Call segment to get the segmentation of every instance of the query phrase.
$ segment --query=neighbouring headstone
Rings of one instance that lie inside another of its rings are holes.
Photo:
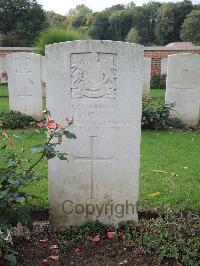
[[[148,96],[150,93],[150,89],[151,73],[151,58],[145,57],[144,58],[144,75],[143,86],[142,95],[144,96]]]
[[[41,77],[41,56],[36,54],[23,52],[13,53],[7,56],[8,79],[9,97],[10,110],[18,111],[24,114],[29,115],[33,117],[39,121],[42,117],[42,100]]]
[[[162,58],[161,61],[161,75],[167,75],[167,70],[168,58]]]
[[[7,69],[7,60],[5,56],[4,57],[0,57],[0,84],[3,84],[8,82]]]
[[[178,54],[174,55],[168,56],[167,80],[166,95],[166,102],[175,103],[174,109],[171,113],[171,117],[176,117],[180,119],[185,123],[190,125],[194,125],[198,124],[200,112],[200,56],[193,54]]]
[[[98,220],[107,224],[116,224],[122,220],[138,220],[137,209],[139,179],[141,118],[143,70],[143,47],[135,44],[109,41],[75,41],[50,45],[46,46],[47,68],[47,108],[51,113],[53,119],[62,124],[66,124],[65,117],[74,117],[74,123],[69,130],[77,135],[77,140],[66,141],[60,146],[60,151],[67,152],[70,156],[68,163],[55,159],[49,160],[49,191],[50,223],[52,230],[60,230],[71,225],[80,225],[91,220]]]
[[[42,92],[44,99],[46,96],[46,58],[45,56],[41,56],[41,80]]]

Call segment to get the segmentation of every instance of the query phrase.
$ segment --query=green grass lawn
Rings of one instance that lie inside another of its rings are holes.
[[[1,111],[8,112],[9,110],[9,102],[8,98],[0,98],[0,113]]]
[[[172,208],[179,210],[181,209],[194,211],[200,208],[199,196],[200,184],[200,163],[199,159],[200,141],[200,132],[177,132],[170,132],[142,131],[141,154],[141,163],[140,186],[140,205],[146,209],[150,209],[160,207],[164,204],[170,204]],[[45,161],[37,168],[40,174],[40,178],[32,184],[27,187],[26,190],[31,193],[40,197],[30,202],[34,205],[48,205],[47,186],[47,162]],[[9,131],[10,135],[18,135],[22,137],[21,141],[14,139],[17,149],[21,149],[21,147],[31,147],[32,145],[41,143],[46,139],[43,130],[39,135],[32,130],[19,131],[19,130]],[[152,197],[151,194],[157,192],[161,193],[158,196]]]
[[[1,84],[0,87],[0,97],[8,97],[8,88],[7,84]]]
[[[163,89],[151,89],[150,92],[150,96],[153,97],[160,97],[164,98],[165,96],[165,90]]]

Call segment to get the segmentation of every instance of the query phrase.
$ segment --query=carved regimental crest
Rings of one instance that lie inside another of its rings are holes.
[[[117,82],[117,55],[109,53],[108,54],[104,53],[82,53],[78,54],[71,54],[71,84],[72,98],[93,98],[114,99],[116,98]]]

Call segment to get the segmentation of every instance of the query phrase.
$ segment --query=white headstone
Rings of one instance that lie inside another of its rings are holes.
[[[144,96],[148,96],[150,93],[150,88],[151,72],[151,59],[152,58],[144,57],[144,77],[143,86],[142,95]]]
[[[6,57],[0,57],[0,84],[6,83],[8,82],[7,73],[7,61]]]
[[[77,135],[77,140],[65,141],[61,146],[60,150],[66,152],[71,155],[68,163],[54,159],[49,161],[49,190],[50,224],[54,230],[60,230],[65,226],[83,224],[88,221],[97,219],[106,224],[116,224],[122,220],[132,219],[137,221],[137,213],[139,164],[141,124],[142,85],[143,75],[143,46],[119,42],[107,41],[76,41],[49,45],[46,47],[47,65],[47,107],[55,120],[62,124],[66,122],[65,117],[74,117],[74,123],[70,130]]]
[[[166,102],[175,103],[174,111],[171,112],[172,117],[176,117],[180,119],[187,124],[194,125],[198,124],[200,111],[200,56],[193,54],[177,54],[175,55],[168,56],[167,80],[166,93]]]
[[[8,78],[9,98],[10,110],[18,111],[24,114],[29,115],[33,117],[39,121],[42,117],[42,100],[41,77],[41,56],[36,54],[23,52],[13,53],[7,56]]]
[[[161,75],[167,75],[167,70],[168,58],[162,58],[161,61]]]

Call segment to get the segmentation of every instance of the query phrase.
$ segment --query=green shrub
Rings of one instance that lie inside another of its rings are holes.
[[[83,39],[83,36],[75,32],[63,30],[61,29],[51,28],[47,30],[42,32],[40,35],[37,45],[37,49],[36,50],[39,54],[44,55],[45,55],[45,45],[61,42],[77,40]]]
[[[163,129],[167,127],[167,123],[169,119],[170,113],[170,112],[174,106],[174,104],[165,103],[162,99],[154,98],[145,98],[143,99],[142,118],[142,128],[145,129]]]
[[[150,85],[151,89],[166,89],[166,76],[164,75],[152,75],[151,78],[151,83]]]
[[[158,255],[161,261],[166,260],[179,262],[183,265],[198,265],[199,253],[199,243],[200,239],[198,234],[199,218],[198,216],[192,216],[188,215],[185,217],[178,217],[172,213],[163,218],[153,219],[148,222],[143,235],[143,242],[144,246],[148,247]]]
[[[0,254],[14,266],[16,263],[15,253],[12,249],[12,240],[11,229],[20,223],[30,229],[33,227],[30,211],[30,207],[27,206],[29,199],[34,196],[23,191],[24,187],[30,184],[40,176],[35,169],[38,164],[45,158],[49,160],[56,157],[61,160],[67,160],[67,154],[56,150],[57,147],[61,144],[64,137],[68,139],[76,139],[75,135],[67,130],[69,125],[73,124],[73,119],[70,120],[64,125],[57,124],[50,116],[48,111],[46,112],[47,126],[47,130],[45,133],[48,137],[47,141],[43,144],[33,146],[30,150],[31,152],[36,154],[37,159],[34,159],[26,154],[26,146],[22,149],[16,149],[16,146],[12,139],[8,134],[6,130],[4,130],[0,139],[0,156],[1,160],[0,169]],[[17,140],[20,137],[15,136]]]
[[[0,128],[7,129],[22,129],[28,127],[33,122],[35,122],[34,118],[31,117],[20,113],[20,112],[11,111],[7,113],[5,112],[0,112]]]
[[[118,235],[122,234],[124,240],[132,240],[134,245],[138,245],[143,248],[147,248],[148,252],[154,254],[158,257],[160,261],[160,265],[198,265],[199,259],[200,238],[198,233],[199,229],[199,216],[185,213],[177,214],[168,209],[166,213],[161,217],[156,218],[148,220],[140,220],[138,225],[131,221],[127,222],[122,222],[118,228]]]

